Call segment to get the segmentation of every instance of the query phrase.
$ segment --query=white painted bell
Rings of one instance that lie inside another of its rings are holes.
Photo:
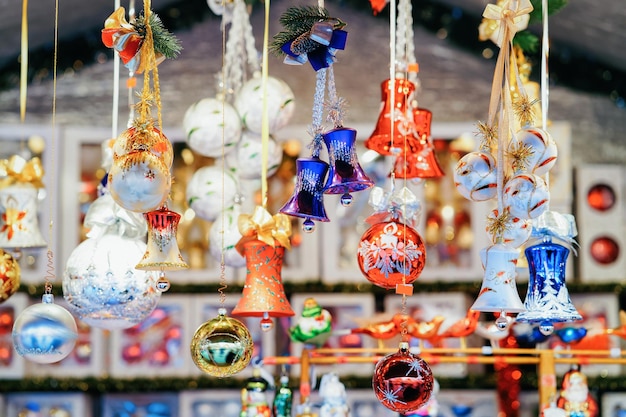
[[[38,220],[37,199],[38,189],[34,186],[30,184],[14,184],[0,189],[0,248],[8,249],[31,248],[39,248],[48,246],[42,235],[39,227]]]

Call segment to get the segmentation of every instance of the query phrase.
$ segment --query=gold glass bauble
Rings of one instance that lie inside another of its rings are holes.
[[[218,316],[202,324],[196,331],[192,339],[190,347],[192,358],[197,367],[209,375],[219,377],[226,377],[236,374],[245,368],[251,360],[253,349],[253,343],[251,335],[246,326],[238,320],[226,316],[225,309],[220,309]]]

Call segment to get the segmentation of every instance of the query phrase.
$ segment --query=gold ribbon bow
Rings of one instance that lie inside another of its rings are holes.
[[[510,42],[516,33],[527,28],[530,17],[529,13],[534,9],[530,0],[501,0],[496,4],[488,4],[483,13],[484,18],[479,27],[479,39],[482,40],[490,39],[501,48],[504,41]]]
[[[238,227],[242,237],[236,245],[236,249],[243,255],[243,245],[247,242],[253,240],[259,240],[274,247],[277,243],[290,250],[291,223],[289,217],[281,213],[272,216],[263,206],[257,206],[252,215],[248,214],[241,214],[238,219]]]
[[[22,184],[28,183],[37,188],[43,188],[44,186],[42,180],[44,173],[43,167],[41,161],[37,156],[28,161],[18,155],[14,155],[7,160],[0,160],[0,188],[4,188],[17,183]]]

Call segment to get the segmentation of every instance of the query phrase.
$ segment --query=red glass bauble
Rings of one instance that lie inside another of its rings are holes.
[[[398,284],[409,284],[417,279],[425,266],[426,256],[425,246],[421,236],[411,227],[395,220],[375,224],[366,231],[361,238],[357,253],[357,259],[360,269],[367,279],[375,285],[387,289],[393,289]]]
[[[604,236],[594,239],[590,246],[590,253],[592,258],[597,262],[601,264],[606,265],[611,264],[616,261],[619,255],[620,249],[619,245],[617,243],[613,238]]]
[[[411,353],[407,343],[401,343],[399,351],[383,358],[376,365],[372,382],[375,394],[381,404],[391,410],[402,414],[419,409],[429,401],[434,387],[434,380],[432,371],[427,363],[420,357]]]
[[[587,196],[587,201],[590,207],[594,209],[602,212],[606,211],[610,209],[615,205],[616,199],[615,193],[612,187],[608,185],[604,184],[597,184],[589,189]]]

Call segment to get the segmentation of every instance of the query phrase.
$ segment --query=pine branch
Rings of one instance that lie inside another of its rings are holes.
[[[279,20],[288,33],[289,32],[297,33],[297,36],[311,29],[314,23],[321,20],[325,20],[329,18],[329,12],[325,9],[320,9],[314,6],[303,6],[301,7],[291,7],[282,14]]]
[[[155,13],[151,13],[149,21],[150,27],[152,30],[155,53],[161,54],[169,59],[173,59],[177,57],[182,49],[182,46],[179,40],[168,30],[164,26],[162,21]],[[145,36],[145,15],[142,14],[136,21],[134,25],[135,29],[142,37]]]
[[[533,10],[530,15],[529,25],[542,22],[542,4],[541,0],[531,0],[531,4],[533,5]],[[558,12],[568,4],[568,0],[550,0],[548,4],[548,15],[550,16]]]
[[[519,47],[525,53],[534,53],[538,51],[539,47],[539,39],[536,35],[526,30],[517,33],[513,39],[513,45]]]

